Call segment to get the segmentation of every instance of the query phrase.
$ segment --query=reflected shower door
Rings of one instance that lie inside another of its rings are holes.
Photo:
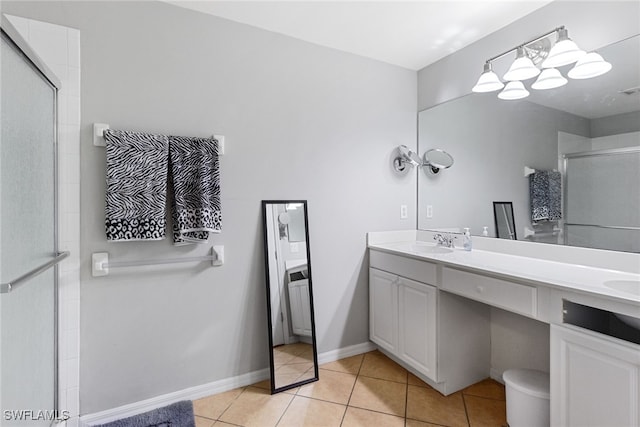
[[[565,188],[565,238],[568,245],[640,253],[640,147],[630,147],[623,149],[618,149],[569,154],[565,156],[566,183]]]
[[[51,84],[3,31],[1,45],[0,205],[0,284],[9,283],[55,257],[57,248],[55,235],[56,149],[56,103],[57,89]],[[9,290],[5,285],[0,298],[0,407],[3,426],[49,425],[52,411],[56,409],[57,365],[57,305],[56,268],[51,268]]]

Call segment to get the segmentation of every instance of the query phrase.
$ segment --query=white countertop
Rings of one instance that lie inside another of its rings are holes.
[[[490,274],[540,285],[561,288],[590,294],[640,306],[640,295],[611,288],[604,284],[608,281],[640,281],[640,274],[626,272],[533,258],[477,249],[466,251],[461,248],[455,248],[451,253],[426,253],[415,250],[415,245],[434,246],[434,244],[420,241],[403,241],[401,242],[383,242],[369,243],[368,247],[371,249],[437,263],[448,266]]]

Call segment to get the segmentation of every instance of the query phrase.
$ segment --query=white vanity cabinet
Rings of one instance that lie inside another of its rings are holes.
[[[430,378],[436,382],[436,288],[432,286],[370,267],[370,339],[384,349]]]
[[[437,288],[408,279],[399,276],[398,285],[398,331],[399,335],[398,350],[399,357],[430,378],[437,382],[436,367],[436,308]]]
[[[440,267],[433,263],[376,251],[370,251],[369,287],[370,309],[370,338],[382,351],[442,393],[447,395],[487,377],[490,351],[489,314],[488,307],[470,300],[439,291],[437,287]]]
[[[640,346],[576,328],[556,325],[552,325],[551,332],[551,420],[552,426],[581,427],[599,426],[624,427],[640,425]]]
[[[398,276],[372,268],[369,269],[370,324],[370,339],[381,347],[390,352],[396,353],[398,346],[398,335],[397,331],[398,319]]]

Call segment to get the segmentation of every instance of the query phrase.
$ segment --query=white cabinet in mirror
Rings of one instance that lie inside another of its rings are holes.
[[[495,94],[473,93],[420,112],[418,152],[423,153],[434,148],[443,149],[456,158],[456,166],[443,174],[434,175],[423,169],[418,172],[418,228],[422,230],[461,230],[469,226],[473,235],[480,236],[484,227],[488,225],[489,236],[498,236],[492,204],[497,201],[509,201],[513,207],[514,234],[518,240],[640,253],[640,104],[636,95],[624,95],[628,89],[640,87],[640,34],[597,50],[614,66],[609,73],[549,91],[535,91],[525,100],[507,102],[496,99]],[[530,185],[531,176],[523,176],[525,167],[549,173],[550,183],[559,176],[560,187],[547,190],[547,195],[559,205],[559,215],[533,215],[532,202],[537,203],[537,193],[531,196],[530,191],[540,187]]]

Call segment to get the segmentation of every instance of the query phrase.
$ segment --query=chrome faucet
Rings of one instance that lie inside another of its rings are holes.
[[[436,233],[433,237],[434,240],[436,240],[438,246],[443,246],[449,248],[454,248],[454,241],[456,237],[448,233]]]

